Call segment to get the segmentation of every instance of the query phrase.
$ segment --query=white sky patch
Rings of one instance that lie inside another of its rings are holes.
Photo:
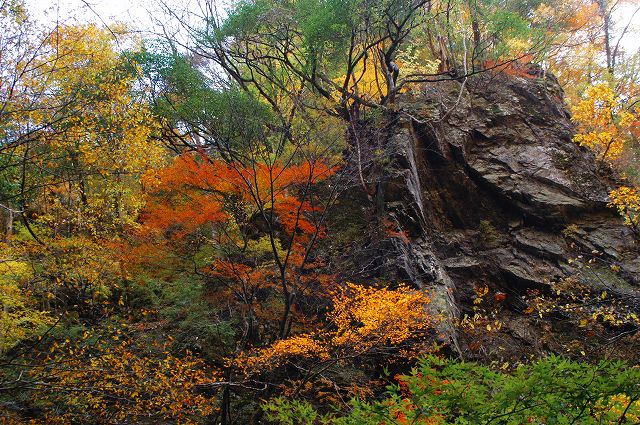
[[[624,4],[615,11],[612,17],[614,22],[616,33],[622,32],[626,26],[630,23],[629,27],[620,44],[628,57],[640,50],[640,11],[634,14],[640,6],[639,4]]]
[[[29,0],[25,0],[30,14],[45,25],[57,22],[64,23],[95,23],[99,25],[110,26],[116,23],[124,23],[131,31],[138,31],[145,37],[153,37],[153,33],[162,33],[159,23],[166,25],[171,25],[172,18],[166,16],[165,12],[161,10],[158,0]],[[165,4],[170,5],[171,9],[182,16],[184,10],[194,11],[198,10],[197,6],[198,0],[162,0]]]
[[[150,34],[159,31],[159,27],[154,22],[154,18],[167,25],[171,19],[165,16],[158,6],[158,0],[26,0],[29,12],[43,23],[64,22],[92,22],[109,25],[118,22],[126,23],[132,30],[138,30]],[[620,44],[627,57],[640,50],[640,11],[632,17],[639,4],[624,4],[617,7],[612,16],[616,34],[619,34],[631,20],[630,26]],[[201,15],[198,4],[200,0],[161,0],[172,7],[180,15],[182,10],[187,10],[196,15]],[[618,38],[614,36],[613,43],[617,42]],[[222,0],[216,2],[222,5]]]
[[[187,22],[193,28],[199,27],[203,21],[204,13],[201,8],[207,4],[219,5],[221,0],[52,0],[24,0],[31,16],[48,28],[56,22],[70,24],[94,23],[100,26],[111,28],[115,23],[124,24],[129,31],[139,34],[142,39],[153,40],[163,39],[167,37],[177,41],[179,50],[188,50],[181,47],[193,44],[193,40],[189,33],[179,22]]]
[[[88,0],[84,2],[80,0],[61,0],[57,1],[39,0],[26,0],[29,12],[33,14],[36,18],[44,23],[59,22],[67,22],[71,20],[82,22],[91,22],[111,24],[115,22],[123,22],[140,28],[151,27],[152,23],[150,13],[153,9],[150,2],[142,0]]]

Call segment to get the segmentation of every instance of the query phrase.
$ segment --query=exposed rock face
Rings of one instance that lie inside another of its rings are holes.
[[[386,276],[434,290],[435,303],[453,321],[465,314],[471,314],[477,288],[490,287],[490,294],[505,293],[507,298],[497,307],[505,324],[500,334],[478,352],[469,338],[452,326],[445,326],[455,349],[465,356],[504,359],[527,355],[531,352],[560,351],[570,338],[566,332],[555,340],[548,337],[550,323],[525,315],[523,297],[529,289],[548,290],[549,284],[574,275],[589,283],[583,269],[568,261],[580,255],[595,257],[591,272],[615,265],[621,278],[590,283],[637,296],[640,282],[640,261],[634,235],[607,205],[610,188],[613,184],[591,154],[570,141],[574,130],[562,100],[562,91],[553,77],[534,79],[501,75],[485,75],[468,81],[460,97],[460,82],[421,86],[400,97],[387,127],[385,152],[389,162],[379,176],[379,195],[384,199],[384,215],[408,234],[408,238],[390,238],[386,243]]]

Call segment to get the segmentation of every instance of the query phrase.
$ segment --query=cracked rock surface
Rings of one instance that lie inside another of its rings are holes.
[[[587,284],[599,285],[637,296],[640,289],[640,265],[636,238],[612,209],[607,207],[609,190],[616,184],[610,171],[599,165],[591,153],[571,142],[574,130],[562,99],[562,91],[554,77],[538,78],[515,77],[498,74],[470,78],[460,96],[460,81],[419,86],[398,97],[385,140],[388,163],[378,176],[385,217],[406,233],[408,238],[389,238],[385,247],[386,276],[431,290],[435,305],[449,317],[444,328],[453,347],[467,358],[509,359],[522,357],[522,353],[561,351],[572,333],[554,334],[556,324],[526,316],[523,298],[530,290],[549,291],[549,284],[572,276]],[[453,325],[457,318],[472,314],[477,287],[490,287],[490,294],[505,293],[507,298],[496,308],[506,324],[498,336],[478,350],[471,339]],[[591,271],[616,269],[615,278],[592,279],[570,259],[595,257]]]

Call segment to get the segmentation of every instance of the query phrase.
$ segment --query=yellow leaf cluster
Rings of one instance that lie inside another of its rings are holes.
[[[612,417],[615,418],[626,418],[625,422],[634,423],[640,423],[640,401],[631,399],[632,398],[625,394],[619,394],[612,396],[607,400],[598,400],[595,406],[596,413],[596,417],[602,421]]]
[[[617,209],[620,214],[624,219],[626,224],[631,226],[635,229],[637,229],[640,218],[640,193],[636,188],[625,186],[623,186],[610,192],[609,196],[610,200],[609,206]]]
[[[330,357],[326,346],[313,335],[297,335],[284,340],[277,341],[267,348],[257,350],[249,355],[240,355],[234,362],[246,372],[251,372],[263,370],[270,370],[286,363],[290,358],[299,357],[310,359],[326,360]]]
[[[290,361],[304,359],[322,363],[342,360],[380,351],[386,351],[401,347],[404,342],[412,341],[417,349],[424,348],[421,344],[426,338],[435,321],[426,310],[430,300],[424,293],[402,285],[396,289],[367,287],[349,283],[332,294],[333,310],[327,314],[328,326],[313,333],[299,335],[278,341],[265,348],[255,350],[247,354],[242,354],[232,362],[239,366],[248,374],[273,369]]]
[[[529,307],[525,310],[525,314],[537,313],[541,318],[549,314],[554,314],[561,311],[568,315],[578,328],[584,329],[588,333],[598,330],[604,331],[602,327],[605,323],[609,328],[623,328],[627,326],[636,327],[640,325],[640,320],[634,307],[623,298],[613,296],[606,291],[596,291],[592,287],[583,284],[575,277],[571,277],[551,284],[554,294],[550,295],[541,293],[536,291],[531,293],[528,299]]]
[[[144,355],[122,331],[112,331],[109,338],[96,342],[97,335],[85,333],[83,342],[76,344],[68,342],[59,347],[42,369],[38,368],[32,373],[56,390],[43,392],[48,402],[56,403],[64,413],[52,411],[47,419],[54,423],[138,423],[142,420],[188,424],[207,416],[215,410],[215,404],[197,388],[212,384],[218,380],[216,373],[207,369],[203,360],[188,353],[178,357],[166,351]],[[56,364],[65,364],[64,369],[56,368]]]
[[[28,263],[7,258],[0,258],[0,356],[20,342],[37,335],[54,321],[48,312],[39,311],[33,303],[28,293],[23,289],[21,284],[32,276],[31,270]],[[8,252],[7,247],[0,244],[0,251]]]
[[[614,160],[620,157],[624,149],[625,141],[630,140],[632,124],[639,119],[632,113],[621,109],[620,100],[609,85],[605,83],[591,86],[587,89],[584,97],[572,108],[573,118],[578,124],[578,133],[573,137],[574,142],[593,150],[601,159]]]
[[[433,325],[432,320],[426,311],[426,305],[430,303],[430,299],[423,293],[402,285],[396,289],[366,287],[354,284],[347,284],[347,286],[338,290],[333,297],[334,308],[330,320],[336,328],[332,341],[334,345],[360,351],[367,351],[377,345],[397,345],[411,338],[417,334],[424,333]]]
[[[20,117],[24,122],[53,123],[39,133],[39,142],[44,153],[49,148],[56,156],[36,156],[50,172],[53,181],[45,186],[50,188],[39,201],[51,207],[47,210],[56,222],[94,233],[111,232],[134,224],[142,205],[139,175],[149,168],[160,165],[164,159],[163,149],[151,137],[161,127],[148,105],[136,91],[137,67],[116,50],[112,33],[93,24],[85,25],[60,25],[44,43],[49,46],[46,54],[38,59],[37,67],[41,69],[40,73],[27,76],[25,83],[42,95],[38,97],[38,105],[27,115]],[[56,174],[65,174],[62,179]]]
[[[387,81],[381,69],[382,66],[378,58],[374,55],[370,55],[360,62],[355,68],[347,84],[351,93],[368,101],[378,101],[388,92]],[[342,87],[346,76],[340,76],[333,81],[338,85]]]
[[[84,236],[52,237],[45,235],[41,236],[43,244],[38,243],[18,233],[13,240],[13,245],[6,251],[7,257],[17,259],[13,262],[0,263],[0,272],[2,266],[13,268],[13,282],[29,290],[25,294],[33,305],[39,304],[41,310],[50,311],[62,307],[71,307],[90,310],[109,308],[115,302],[114,295],[121,291],[120,284],[125,273],[115,253],[118,246],[113,240],[96,240]],[[0,286],[7,280],[8,273],[4,278],[0,278]],[[19,272],[13,266],[18,263],[23,271]]]

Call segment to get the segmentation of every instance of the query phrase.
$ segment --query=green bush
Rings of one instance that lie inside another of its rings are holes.
[[[584,362],[576,362],[556,356],[518,367],[511,372],[496,370],[478,364],[448,360],[432,356],[423,359],[409,375],[399,376],[396,385],[390,386],[384,399],[375,401],[352,400],[349,412],[318,416],[310,404],[298,401],[288,401],[281,398],[271,401],[265,408],[270,420],[280,424],[298,423],[309,424],[359,425],[400,424],[581,424],[637,423],[640,419],[640,369],[615,361],[603,361],[595,365]],[[291,419],[294,414],[302,415],[297,423]]]

